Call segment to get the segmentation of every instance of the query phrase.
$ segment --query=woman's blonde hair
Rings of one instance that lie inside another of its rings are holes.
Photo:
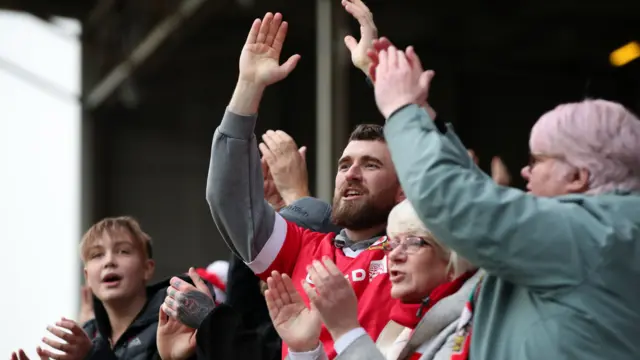
[[[387,235],[392,238],[401,235],[413,235],[423,237],[432,243],[439,251],[444,259],[448,259],[447,273],[452,273],[454,279],[466,272],[477,268],[465,259],[461,257],[454,251],[443,245],[426,227],[419,218],[412,205],[409,201],[405,199],[394,207],[390,213],[388,218]]]

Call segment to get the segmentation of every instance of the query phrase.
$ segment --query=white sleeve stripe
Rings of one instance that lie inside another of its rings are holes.
[[[247,264],[252,271],[257,274],[260,274],[266,271],[272,264],[281,250],[285,241],[287,233],[287,223],[283,217],[276,212],[275,217],[274,225],[272,233],[262,249],[253,261]]]

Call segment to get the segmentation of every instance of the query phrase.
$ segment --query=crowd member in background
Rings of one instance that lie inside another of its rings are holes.
[[[494,156],[491,162],[491,176],[495,183],[500,185],[507,186],[511,185],[511,175],[506,166],[500,157]],[[477,156],[473,150],[468,149],[468,153],[471,158],[476,165],[480,162]]]
[[[265,295],[272,319],[283,340],[288,343],[318,344],[304,354],[290,353],[291,359],[319,359],[327,358],[319,344],[318,336],[321,319],[330,331],[332,326],[347,327],[340,323],[349,323],[351,329],[338,338],[334,338],[339,359],[396,359],[450,360],[455,344],[455,329],[466,302],[482,275],[471,264],[440,244],[423,225],[409,202],[405,200],[392,210],[389,216],[387,231],[390,240],[382,244],[388,253],[388,266],[392,282],[391,296],[405,303],[422,304],[417,312],[407,312],[399,307],[392,312],[391,319],[375,343],[357,323],[357,300],[351,286],[331,260],[315,263],[310,275],[315,288],[305,285],[305,290],[311,301],[311,309],[307,309],[288,276],[274,272],[268,280],[269,289]]]
[[[330,256],[349,277],[359,298],[359,321],[372,337],[376,338],[388,320],[389,313],[394,303],[389,295],[390,283],[385,268],[379,265],[384,261],[384,252],[372,245],[383,240],[388,212],[404,197],[397,181],[380,128],[375,126],[360,126],[353,134],[342,156],[336,178],[336,187],[332,217],[335,224],[346,229],[338,236],[309,232],[286,220],[278,214],[264,201],[263,176],[260,165],[260,158],[253,133],[259,104],[266,87],[285,78],[293,69],[300,57],[296,54],[280,66],[279,57],[288,27],[279,14],[268,13],[262,21],[258,19],[253,24],[240,58],[240,73],[237,86],[224,117],[214,136],[207,189],[207,197],[214,220],[224,239],[234,252],[246,262],[254,272],[265,278],[274,270],[289,273],[298,284],[307,277],[306,268],[312,260]],[[320,336],[330,357],[336,356],[330,335],[324,330]],[[280,133],[267,131],[269,135],[280,136]],[[270,138],[262,137],[267,146]]]
[[[465,149],[457,142],[447,140],[453,137],[452,130],[437,124],[418,104],[425,103],[431,76],[424,72],[419,60],[408,61],[412,56],[392,47],[380,53],[376,73],[375,96],[380,111],[387,120],[385,132],[403,189],[423,222],[441,242],[488,272],[473,303],[473,320],[460,325],[460,336],[466,337],[457,358],[502,360],[563,359],[637,359],[640,349],[637,335],[640,331],[640,308],[637,302],[640,295],[637,279],[640,275],[640,145],[640,120],[621,105],[603,100],[589,100],[561,105],[545,114],[534,125],[530,138],[531,161],[522,171],[529,193],[499,185],[474,170]]]
[[[59,352],[54,352],[38,347],[37,352],[40,357],[61,360],[108,359],[142,360],[158,358],[158,351],[156,345],[156,330],[158,322],[158,312],[163,301],[169,282],[165,281],[149,286],[145,285],[153,276],[155,265],[152,256],[151,238],[141,228],[136,220],[128,216],[106,218],[95,224],[84,234],[80,248],[84,269],[85,280],[94,295],[93,304],[95,318],[87,322],[83,327],[72,320],[63,318],[54,325],[46,328],[54,337],[43,337],[43,342]],[[13,354],[12,359],[26,360],[19,354]]]

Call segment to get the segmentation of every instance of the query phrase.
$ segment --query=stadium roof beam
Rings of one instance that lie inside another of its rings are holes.
[[[174,12],[167,16],[152,29],[147,34],[132,50],[125,59],[115,66],[101,79],[92,88],[85,92],[83,102],[85,109],[90,111],[96,109],[102,104],[144,64],[166,43],[183,29],[196,14],[203,11],[207,5],[214,5],[218,6],[225,1],[203,0],[183,0]],[[103,0],[94,10],[92,19],[96,21],[105,11],[109,11],[108,7],[112,0]]]

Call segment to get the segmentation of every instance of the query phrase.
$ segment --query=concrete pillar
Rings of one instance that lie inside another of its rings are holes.
[[[317,55],[316,124],[316,197],[330,202],[333,196],[334,181],[338,158],[344,146],[348,132],[348,120],[347,122],[349,90],[348,85],[349,58],[345,53],[345,49],[342,38],[346,32],[346,16],[339,2],[331,0],[316,0],[316,51]]]

